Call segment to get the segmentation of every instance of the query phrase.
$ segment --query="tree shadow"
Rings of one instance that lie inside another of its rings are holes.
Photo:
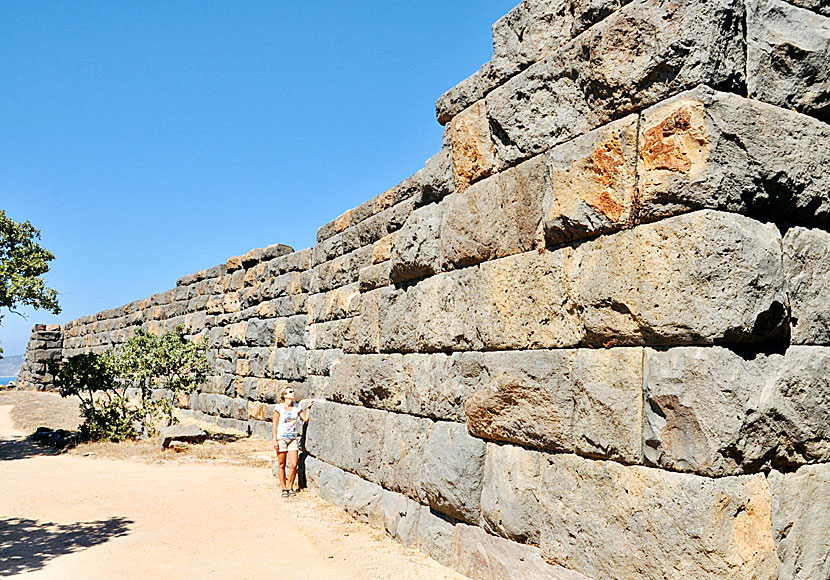
[[[10,576],[43,568],[48,561],[59,556],[76,552],[105,542],[113,538],[126,535],[133,521],[122,517],[114,517],[102,520],[69,524],[58,524],[22,518],[0,518],[0,577]]]
[[[0,438],[0,461],[4,461],[24,459],[39,456],[52,455],[56,455],[59,453],[51,448],[39,445],[30,438],[15,438]]]

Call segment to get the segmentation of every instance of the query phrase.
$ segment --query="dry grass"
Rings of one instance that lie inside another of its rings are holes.
[[[209,438],[204,444],[194,445],[183,451],[161,450],[157,438],[117,443],[107,442],[85,443],[67,452],[71,454],[92,455],[105,458],[134,460],[149,463],[166,463],[170,462],[185,463],[220,462],[228,464],[264,468],[271,464],[275,455],[271,442],[260,438],[220,429],[214,425],[178,416],[182,423],[196,423],[209,434]],[[57,429],[77,430],[81,421],[76,397],[65,399],[54,393],[5,390],[0,392],[0,405],[13,405],[11,416],[16,428],[26,433],[32,433],[41,426]]]

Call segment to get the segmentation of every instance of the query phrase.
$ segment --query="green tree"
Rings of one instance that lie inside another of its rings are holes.
[[[193,392],[205,379],[211,370],[206,356],[207,340],[193,341],[186,337],[187,329],[179,324],[172,332],[166,332],[158,336],[139,328],[133,337],[124,346],[119,354],[116,365],[119,376],[132,386],[139,389],[139,407],[144,414],[142,421],[146,434],[153,432],[155,423],[163,419],[170,425],[173,421],[173,401],[180,394]],[[158,389],[167,390],[166,396],[159,396]]]
[[[34,228],[29,221],[18,223],[5,216],[5,211],[0,210],[0,322],[3,316],[3,307],[16,314],[17,307],[24,306],[48,310],[58,315],[61,311],[57,298],[57,293],[54,289],[48,288],[41,277],[49,270],[49,263],[55,256],[36,242],[40,239],[40,231]]]

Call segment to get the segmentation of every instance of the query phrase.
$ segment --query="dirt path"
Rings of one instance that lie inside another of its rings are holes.
[[[113,579],[196,578],[239,579],[287,576],[314,579],[455,579],[462,578],[417,552],[408,550],[309,493],[301,493],[293,500],[279,500],[277,483],[268,469],[219,464],[154,463],[50,453],[24,439],[11,421],[11,405],[0,406],[0,577],[72,579],[103,578]]]

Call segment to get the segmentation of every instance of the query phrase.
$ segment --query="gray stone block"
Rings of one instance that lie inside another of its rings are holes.
[[[455,534],[455,525],[434,512],[428,506],[420,506],[420,514],[418,528],[418,545],[422,551],[444,566],[452,566],[453,560],[453,545]]]
[[[575,571],[546,563],[542,558],[540,549],[511,541],[488,533],[476,526],[457,524],[455,534],[452,567],[465,576],[479,580],[593,580]]]
[[[418,546],[418,527],[422,506],[416,502],[398,493],[383,490],[381,499],[384,529],[390,536],[408,547]]]
[[[708,208],[767,217],[772,220],[790,219],[799,223],[823,225],[830,224],[830,197],[825,184],[830,177],[830,152],[824,145],[830,138],[830,127],[814,118],[736,95],[716,92],[706,87],[700,87],[676,96],[643,112],[640,126],[639,195],[639,220],[650,221],[692,209]]]
[[[638,0],[627,5],[489,94],[484,100],[500,162],[510,165],[606,123],[702,83],[720,89],[737,92],[744,84],[745,55],[741,25],[744,15],[744,3],[733,0],[719,0],[715,3],[696,0],[679,5],[657,4],[644,0]]]
[[[748,0],[747,5],[747,87],[750,96],[786,108],[791,108],[816,117],[825,122],[830,121],[830,68],[827,64],[830,59],[830,18],[799,8],[780,0]]]
[[[338,507],[345,507],[345,499],[344,495],[345,484],[344,479],[346,474],[342,469],[321,461],[319,483],[319,494],[321,498]]]
[[[384,431],[378,443],[381,447],[381,460],[379,469],[375,476],[378,482],[386,488],[403,494],[411,498],[424,502],[426,501],[421,481],[423,477],[425,455],[430,452],[427,446],[433,425],[433,421],[404,414],[386,413]]]
[[[830,578],[830,544],[826,541],[830,534],[830,520],[827,516],[830,511],[830,466],[826,465],[806,466],[793,473],[784,474],[774,471],[770,473],[769,484],[772,496],[772,526],[780,567],[779,578],[802,580],[821,578]]]
[[[455,423],[437,422],[433,426],[425,446],[421,487],[425,498],[431,507],[454,518],[469,522],[477,522],[480,514],[480,500],[484,469],[485,443],[467,434],[465,425]]]
[[[813,344],[830,345],[830,310],[827,306],[827,298],[830,294],[830,233],[821,230],[796,227],[789,230],[784,237],[784,269],[791,309],[791,341],[795,344]]]
[[[664,468],[717,476],[777,468],[789,470],[801,464],[830,461],[830,378],[827,373],[830,363],[830,349],[823,347],[792,346],[784,354],[758,355],[748,359],[724,348],[681,348],[662,351],[646,350],[644,381],[644,453],[647,461]]]
[[[504,454],[493,458],[497,463],[489,470],[484,488],[509,489],[511,480],[522,484],[517,492],[500,496],[498,512],[489,511],[492,502],[483,502],[485,521],[506,537],[526,535],[528,523],[516,520],[520,513],[534,514],[530,524],[537,526],[543,558],[549,563],[573,570],[591,578],[625,578],[662,579],[676,577],[703,579],[740,578],[777,579],[778,567],[770,524],[770,492],[763,475],[713,479],[562,454],[517,450],[512,457],[512,464]],[[499,478],[507,478],[498,485],[493,481]],[[488,452],[499,448],[491,445]]]
[[[160,429],[159,434],[159,443],[162,450],[169,447],[172,442],[176,441],[194,444],[199,444],[204,442],[207,438],[207,433],[195,425],[173,425]]]
[[[346,510],[351,516],[358,520],[379,528],[383,523],[383,515],[381,501],[383,490],[380,486],[350,473],[344,473],[343,503]]]

